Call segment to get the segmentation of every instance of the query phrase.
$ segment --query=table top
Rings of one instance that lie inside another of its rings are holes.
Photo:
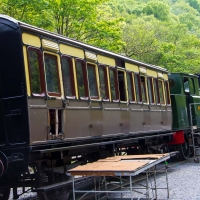
[[[106,159],[101,159],[95,162],[80,166],[77,167],[68,171],[69,174],[73,176],[79,175],[86,176],[133,176],[138,174],[170,158],[170,154],[166,153],[168,154],[155,154],[137,155],[117,156],[105,158]]]

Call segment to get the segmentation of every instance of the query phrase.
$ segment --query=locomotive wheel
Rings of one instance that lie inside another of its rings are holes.
[[[10,195],[10,188],[1,188],[0,191],[0,200],[8,200]]]
[[[184,135],[185,141],[186,142],[182,144],[178,144],[178,148],[180,159],[181,160],[185,160],[189,159],[190,155],[190,147],[189,140],[187,135]]]

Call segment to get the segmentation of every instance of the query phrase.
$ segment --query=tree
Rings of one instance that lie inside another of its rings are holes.
[[[50,13],[48,12],[49,10],[48,1],[46,0],[0,0],[0,11],[1,13],[9,16],[24,22],[43,28],[51,30],[53,29],[52,26],[52,21]]]
[[[166,4],[159,1],[149,1],[145,7],[144,6],[143,12],[147,15],[152,15],[157,19],[163,21],[164,21],[168,20],[169,14],[170,13],[169,10],[169,6]]]
[[[121,40],[121,32],[120,28],[123,23],[123,18],[117,18],[113,17],[108,14],[113,12],[110,9],[104,5],[101,4],[107,0],[49,0],[50,5],[51,13],[53,17],[55,28],[58,33],[74,39],[78,40],[97,46],[110,50],[115,51],[119,49],[124,44]]]

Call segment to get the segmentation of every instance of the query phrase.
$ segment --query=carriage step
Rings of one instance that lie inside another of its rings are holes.
[[[32,191],[35,192],[45,192],[55,189],[60,188],[65,186],[69,186],[71,190],[72,188],[72,181],[63,181],[65,182],[61,182],[45,186],[38,188],[33,189]]]
[[[45,192],[55,189],[60,188],[65,186],[69,187],[69,190],[73,189],[72,188],[72,180],[67,180],[69,181],[65,181],[49,185],[40,187],[41,188],[36,188],[31,191],[36,192]],[[82,186],[82,181],[86,178],[84,177],[79,177],[75,179],[75,185],[79,185],[81,183]]]

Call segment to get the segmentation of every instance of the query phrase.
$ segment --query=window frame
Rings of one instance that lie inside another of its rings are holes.
[[[43,55],[42,51],[38,48],[30,46],[28,46],[27,49],[27,58],[28,64],[29,76],[29,80],[31,92],[32,96],[37,97],[44,97],[46,94],[45,77],[45,72],[44,68]],[[39,71],[40,75],[39,78],[40,76],[40,84],[41,92],[40,94],[34,93],[32,91],[32,87],[31,80],[32,80],[31,76],[30,61],[28,53],[29,50],[36,52],[37,52],[38,56]]]
[[[134,78],[134,73],[129,71],[126,72],[127,79],[127,83],[128,97],[128,101],[131,103],[136,103],[135,89]],[[129,92],[128,77],[129,75],[130,78],[131,88],[130,88],[132,92],[132,101],[130,101],[129,96],[130,95]]]
[[[76,97],[75,84],[74,73],[73,62],[71,57],[67,55],[62,55],[61,58],[61,64],[62,74],[63,86],[65,97],[68,99],[75,99]],[[67,59],[69,63],[70,76],[71,80],[71,86],[72,86],[71,88],[72,92],[72,96],[67,96],[65,93],[65,86],[64,79],[63,70],[63,66],[62,61],[63,59]]]
[[[142,74],[140,74],[140,82],[141,94],[142,96],[142,88],[141,79],[143,76],[144,80],[144,89],[145,89],[144,93],[145,91],[144,95],[145,93],[146,102],[143,102],[143,99],[141,99],[143,104],[149,104],[148,96],[148,92],[147,88],[148,90],[147,85],[147,80],[146,75]]]
[[[78,98],[82,100],[88,100],[89,98],[89,94],[88,81],[88,77],[87,72],[86,63],[83,59],[77,58],[76,57],[75,62],[76,78],[77,88]],[[79,92],[78,86],[77,71],[77,65],[76,63],[79,62],[82,64],[83,79],[85,80],[83,80],[85,93],[85,97],[80,97]]]
[[[134,80],[135,82],[133,83],[136,83],[136,79],[137,79],[138,85],[139,92],[138,90],[139,94],[139,100],[141,101],[138,101],[137,96],[136,92],[137,94],[137,88],[135,87],[136,100],[138,104],[142,104],[143,103],[142,100],[141,87],[141,83],[140,74],[138,73],[134,73]],[[135,85],[136,87],[136,84]]]
[[[153,78],[153,83],[154,93],[155,97],[154,95],[155,101],[156,106],[157,105],[161,105],[160,101],[160,97],[158,87],[158,78]],[[156,92],[157,93],[158,103],[156,100]],[[154,81],[156,84],[156,89],[155,86]]]
[[[110,101],[109,92],[108,76],[107,66],[102,64],[99,64],[98,66],[98,70],[99,72],[101,67],[102,68],[104,72],[105,84],[105,88],[106,90],[105,91],[107,99],[103,99],[101,95],[101,89],[100,90],[100,95],[103,101]],[[99,78],[100,88],[101,88],[101,84],[100,71],[99,73]]]
[[[48,55],[50,57],[56,57],[56,62],[57,60],[56,65],[57,72],[58,84],[58,88],[59,92],[58,93],[56,92],[48,92],[47,87],[47,81],[46,83],[46,87],[47,95],[51,97],[51,96],[60,97],[61,97],[61,85],[60,81],[59,68],[58,60],[59,56],[56,54],[54,54],[50,52],[44,51],[43,54],[44,58],[45,74],[45,79],[46,77],[46,72],[45,59],[45,55]]]
[[[164,80],[159,78],[158,79],[158,87],[159,95],[160,105],[165,105],[166,104],[165,101],[166,101],[165,98],[164,83]],[[162,94],[163,98],[163,102],[161,102],[160,92],[159,88],[160,90],[159,83],[160,82],[161,82],[162,88],[162,92],[163,96]]]
[[[164,81],[165,87],[165,92],[166,90],[165,95],[166,93],[165,97],[166,101],[166,105],[169,105],[167,106],[171,105],[170,92],[169,85],[169,81],[164,80],[166,81]]]
[[[90,99],[95,100],[99,100],[100,97],[99,90],[98,75],[97,65],[93,63],[88,62],[86,63],[87,73],[88,85],[89,95]],[[90,91],[89,78],[88,69],[88,65],[94,67],[94,71],[95,75],[96,86],[97,96],[91,96]]]
[[[119,96],[118,79],[117,69],[114,67],[110,66],[109,69],[109,84],[110,82],[110,71],[112,70],[114,74],[114,82],[115,86],[116,98],[114,101],[112,98],[112,93],[111,96],[111,101],[114,102],[119,102],[120,100]],[[111,83],[110,86],[110,93],[112,91],[111,88]]]
[[[149,104],[151,105],[155,105],[156,104],[155,101],[155,97],[153,87],[153,77],[147,77],[147,82],[148,94]],[[154,101],[150,102],[149,89],[148,84],[149,84],[148,80],[150,80],[151,85],[150,85],[152,100]]]

